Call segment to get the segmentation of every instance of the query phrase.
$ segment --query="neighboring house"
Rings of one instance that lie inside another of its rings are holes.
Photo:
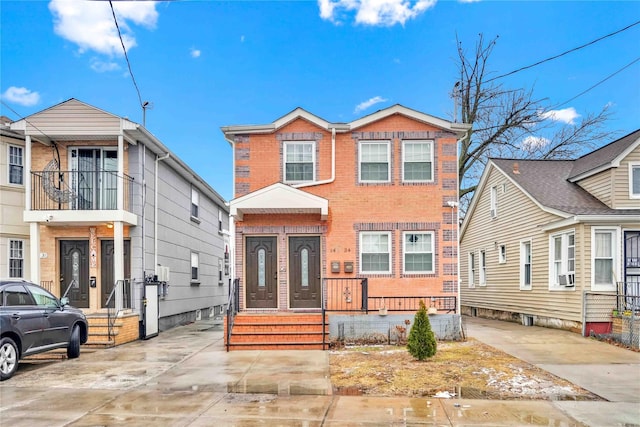
[[[23,220],[23,213],[25,204],[24,169],[24,155],[25,149],[24,136],[9,129],[10,119],[3,116],[0,119],[0,198],[1,202],[0,223],[0,278],[30,278],[30,266],[28,256],[30,248],[29,243],[29,226]]]
[[[263,313],[253,317],[254,329],[266,324],[296,323],[300,327],[316,322],[322,308],[350,311],[386,307],[390,310],[416,310],[418,298],[438,302],[438,309],[456,313],[457,291],[457,141],[469,127],[396,105],[348,123],[332,123],[299,108],[269,124],[222,127],[222,131],[234,150],[234,198],[230,203],[235,239],[235,270],[238,283],[240,313],[233,331],[252,314]],[[250,336],[250,326],[237,332],[236,347],[242,346],[240,339],[256,344],[273,343],[272,349],[296,345],[286,336]],[[288,333],[303,336],[309,347],[317,346],[319,331],[304,335],[293,327]],[[366,279],[367,289],[362,292],[362,279]]]
[[[220,195],[142,126],[74,99],[71,99],[11,124],[12,131],[19,133],[25,142],[23,155],[24,181],[24,220],[29,230],[30,250],[26,256],[30,263],[30,280],[47,286],[57,297],[67,293],[72,305],[82,308],[90,317],[99,318],[106,313],[112,315],[117,312],[128,329],[126,340],[138,338],[138,322],[143,320],[142,337],[152,335],[182,322],[220,314],[227,303],[229,278],[225,271],[225,254],[231,251],[228,236],[228,209]]]
[[[616,293],[637,295],[640,284],[640,129],[601,148],[574,160],[524,160],[490,159],[480,180],[461,229],[460,253],[462,313],[520,321],[524,323],[568,329],[585,333],[610,331],[612,310],[617,307]]]

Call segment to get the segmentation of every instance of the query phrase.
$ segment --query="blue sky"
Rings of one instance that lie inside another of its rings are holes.
[[[146,115],[146,127],[226,199],[232,198],[232,153],[220,130],[220,126],[269,123],[299,106],[332,122],[347,122],[397,103],[436,116],[451,120],[454,106],[450,93],[456,79],[456,36],[471,50],[480,32],[487,38],[499,37],[489,68],[497,76],[582,45],[640,20],[640,2],[490,1],[322,0],[318,1],[251,1],[113,2],[141,100],[152,104]],[[0,83],[0,113],[14,121],[73,97],[112,113],[142,123],[142,109],[124,57],[108,2],[52,1],[0,1]],[[499,80],[506,88],[532,87],[535,96],[554,106],[569,100],[640,57],[640,24],[625,31],[563,57]],[[609,105],[614,116],[607,126],[622,136],[640,127],[640,60],[583,95],[557,109],[556,121],[576,121]]]

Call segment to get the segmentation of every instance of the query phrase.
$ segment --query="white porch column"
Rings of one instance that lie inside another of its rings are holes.
[[[40,284],[40,242],[39,223],[35,222],[31,222],[30,225],[30,280],[36,284]],[[52,257],[55,254],[51,254]]]
[[[31,176],[31,151],[31,139],[30,135],[25,135],[25,158],[24,173],[25,195],[25,210],[30,212],[31,208],[32,179]]]
[[[114,232],[114,279],[117,284],[119,280],[124,280],[124,242],[123,244],[124,235],[123,231],[124,229],[122,221],[115,221],[113,230]],[[123,309],[123,290],[121,285],[116,288],[115,299],[115,307],[116,313]]]

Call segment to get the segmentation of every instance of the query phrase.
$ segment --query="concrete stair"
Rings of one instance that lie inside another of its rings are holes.
[[[323,349],[323,329],[321,313],[263,313],[259,314],[243,313],[238,313],[235,317],[229,348],[231,350],[296,350]],[[224,321],[225,333],[225,346],[227,338],[227,325],[226,317]],[[328,338],[328,325],[326,325],[324,332]]]

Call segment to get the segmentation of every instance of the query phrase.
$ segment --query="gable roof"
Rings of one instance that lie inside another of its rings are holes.
[[[446,120],[425,114],[398,104],[380,110],[361,118],[348,123],[331,123],[299,107],[288,113],[271,123],[259,125],[238,125],[221,127],[222,132],[227,136],[240,134],[271,133],[291,122],[299,118],[306,120],[320,128],[328,130],[334,129],[338,132],[347,132],[396,114],[400,114],[425,123],[438,127],[456,134],[458,137],[462,137],[466,131],[471,127],[467,124],[450,122]]]
[[[628,155],[631,151],[640,145],[640,129],[631,133],[575,160],[573,168],[568,178],[573,182],[603,171],[612,167],[617,167],[622,159]]]
[[[320,214],[322,220],[326,220],[328,215],[328,200],[319,196],[297,189],[282,183],[276,183],[234,199],[230,203],[230,215],[242,221],[243,214]]]

